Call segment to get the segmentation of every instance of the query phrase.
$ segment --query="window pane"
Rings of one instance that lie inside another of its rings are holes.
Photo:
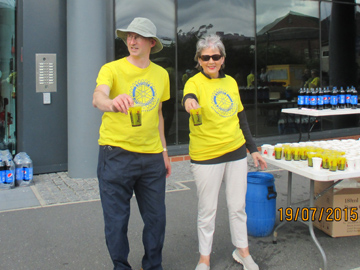
[[[0,80],[0,150],[8,149],[14,156],[16,149],[16,126],[15,121],[16,117],[15,112],[16,114],[16,83],[15,36],[15,0],[0,1]]]
[[[359,17],[359,6],[339,3],[341,2],[331,3],[323,2],[320,7],[321,21],[322,32],[321,30],[321,62],[322,80],[325,86],[329,87],[330,91],[334,87],[345,90],[353,86],[359,89],[359,66],[360,62],[359,51],[359,44],[360,36],[357,28]],[[358,126],[359,120],[359,115],[346,115],[348,116],[326,117],[322,118],[322,129],[327,130],[354,127]],[[350,1],[343,1],[349,3]]]
[[[258,95],[257,128],[259,137],[292,133],[298,132],[295,122],[299,120],[287,116],[281,113],[282,108],[297,106],[297,93],[301,87],[304,87],[305,82],[310,79],[310,70],[315,69],[320,71],[319,48],[320,50],[319,33],[318,2],[295,0],[291,1],[285,0],[272,1],[262,0],[257,0],[256,28],[257,34],[257,63],[258,85]],[[265,99],[261,93],[261,91],[266,93]],[[308,74],[305,74],[305,70],[309,70]],[[262,70],[265,75],[260,75]]]
[[[235,78],[240,86],[246,86],[246,77],[254,66],[254,11],[253,0],[235,1],[199,0],[201,1],[186,0],[178,1],[178,26],[177,30],[178,40],[178,70],[180,79],[179,84],[179,91],[182,92],[185,83],[187,79],[200,71],[195,69],[196,63],[194,60],[197,40],[201,37],[214,33],[220,35],[226,48],[225,73]],[[179,143],[188,143],[189,139],[189,116],[181,106],[179,113]],[[251,123],[255,123],[255,120],[251,118]]]

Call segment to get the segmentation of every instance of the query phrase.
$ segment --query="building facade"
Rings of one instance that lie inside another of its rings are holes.
[[[171,99],[163,104],[166,137],[170,155],[188,154],[189,117],[181,105],[182,91],[187,79],[196,73],[194,57],[196,41],[205,35],[215,33],[221,36],[226,48],[225,72],[237,80],[251,130],[258,145],[265,142],[296,141],[299,130],[306,131],[313,119],[301,120],[284,116],[280,110],[285,107],[297,107],[297,93],[307,79],[304,70],[317,70],[320,78],[320,87],[359,87],[360,31],[358,27],[360,2],[353,0],[332,1],[274,0],[219,1],[215,0],[134,0],[130,2],[123,0],[17,0],[0,0],[0,69],[1,73],[0,148],[9,150],[14,154],[23,150],[30,155],[34,163],[34,173],[44,173],[68,170],[71,177],[95,177],[96,173],[98,131],[102,114],[91,106],[92,96],[98,71],[104,63],[127,56],[126,44],[115,37],[115,28],[126,28],[134,17],[149,17],[155,24],[165,48],[159,53],[151,56],[151,60],[168,69],[171,85]],[[323,117],[312,128],[314,138],[325,138],[359,134],[359,116],[354,116]],[[247,85],[247,77],[252,71],[256,79],[252,85]]]

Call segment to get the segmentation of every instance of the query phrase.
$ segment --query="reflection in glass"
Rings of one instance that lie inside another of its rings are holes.
[[[202,37],[213,33],[217,34],[221,37],[226,49],[225,73],[233,77],[237,80],[239,87],[246,87],[247,83],[247,76],[254,67],[254,16],[254,4],[253,0],[239,1],[228,1],[204,0],[198,1],[186,0],[178,1],[177,11],[178,23],[177,33],[178,45],[178,62],[179,86],[178,90],[181,97],[184,85],[189,77],[195,75],[198,71],[195,67],[196,63],[194,60],[197,40]],[[179,108],[179,143],[188,143],[189,139],[189,115],[185,111],[181,105]],[[253,119],[248,119],[250,124],[256,121]],[[245,96],[241,95],[243,103]],[[206,11],[203,10],[206,6]]]
[[[311,79],[311,74],[310,70],[320,70],[320,61],[319,54],[320,50],[319,33],[318,3],[314,2],[294,1],[282,0],[276,1],[257,0],[256,28],[257,34],[257,68],[256,72],[257,82],[257,124],[258,122],[257,131],[258,136],[266,136],[293,133],[298,132],[297,126],[294,122],[300,120],[287,117],[281,114],[281,109],[296,107],[297,103],[297,93],[299,89],[305,86],[307,81]]]
[[[326,41],[329,46],[329,84],[333,86],[342,87],[353,85],[356,83],[356,53],[355,49],[356,41],[355,9],[355,5],[349,5],[337,3],[329,4],[326,5],[322,4],[322,6],[326,12],[322,12],[322,15],[328,13],[328,16],[322,20],[328,24],[328,36],[325,35],[323,40]],[[353,3],[353,1],[342,1],[344,2]]]
[[[353,86],[359,89],[359,66],[360,62],[359,51],[359,35],[357,27],[359,24],[359,7],[354,5],[354,1],[350,0],[331,3],[327,2],[321,3],[320,7],[321,21],[321,69],[323,85],[330,88],[330,90],[334,87],[345,90]],[[348,116],[326,117],[323,122],[323,130],[344,128],[357,126],[359,121],[359,116],[355,115],[348,115]]]
[[[225,73],[235,78],[238,83],[241,98],[245,108],[252,133],[257,137],[297,133],[299,126],[303,131],[307,130],[307,119],[301,119],[288,117],[281,113],[281,109],[287,107],[296,107],[296,100],[299,89],[308,86],[313,79],[312,74],[318,74],[321,87],[336,85],[352,85],[359,87],[360,57],[358,40],[360,40],[356,27],[360,18],[359,7],[342,8],[354,0],[344,0],[346,5],[339,4],[334,8],[330,1],[276,0],[277,1],[259,0],[229,1],[207,0],[151,0],[147,1],[139,0],[129,1],[115,0],[115,8],[116,28],[126,28],[134,17],[145,16],[152,20],[157,27],[159,37],[164,44],[164,48],[159,54],[151,55],[151,60],[169,70],[171,85],[171,101],[163,103],[165,120],[167,144],[187,144],[189,140],[189,116],[181,105],[183,87],[187,80],[196,73],[194,57],[197,39],[212,32],[221,36],[226,48]],[[324,118],[314,126],[313,130],[324,130],[341,127],[347,122]],[[121,40],[115,39],[115,53],[116,59],[127,56],[129,51]],[[351,122],[352,127],[357,126],[356,122]],[[256,14],[254,14],[254,3],[256,3]]]
[[[162,66],[168,71],[170,80],[170,100],[163,102],[163,112],[165,128],[165,136],[168,144],[176,144],[176,119],[175,115],[176,107],[176,82],[175,59],[175,7],[174,0],[149,0],[145,1],[141,0],[134,0],[130,2],[123,0],[115,0],[115,24],[116,28],[126,28],[135,17],[145,17],[151,20],[157,27],[157,36],[161,41],[164,47],[163,50],[158,53],[150,55],[150,59],[155,63]],[[128,51],[124,42],[120,38],[115,38],[115,58],[119,59],[128,55]]]
[[[1,17],[0,26],[0,150],[8,149],[13,154],[15,154],[16,148],[15,112],[16,112],[15,104],[16,92],[16,78],[15,55],[15,0],[10,0],[8,1],[0,1],[0,19]]]

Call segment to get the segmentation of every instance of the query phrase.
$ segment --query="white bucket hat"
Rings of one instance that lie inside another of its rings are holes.
[[[133,19],[133,20],[129,25],[127,29],[117,29],[116,31],[116,35],[120,38],[127,44],[127,34],[128,32],[132,32],[144,37],[150,37],[156,40],[156,44],[155,45],[151,50],[151,54],[157,53],[158,52],[162,50],[163,46],[160,40],[156,37],[156,33],[157,31],[156,27],[149,19],[145,18],[138,17]]]

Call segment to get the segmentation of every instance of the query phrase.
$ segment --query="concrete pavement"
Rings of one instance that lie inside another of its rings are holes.
[[[112,269],[112,264],[107,251],[104,238],[102,212],[96,179],[70,179],[66,172],[34,176],[34,185],[30,187],[17,187],[11,190],[0,190],[0,269],[9,270],[56,270],[61,269],[80,270]],[[199,256],[196,227],[197,202],[195,185],[189,170],[189,161],[172,162],[173,173],[167,182],[167,228],[163,256],[163,266],[165,270],[190,270],[195,268]],[[322,265],[322,258],[311,238],[307,227],[298,222],[291,222],[279,230],[277,244],[272,244],[272,236],[262,237],[248,237],[251,254],[262,270],[320,269]],[[332,238],[319,230],[315,229],[315,233],[326,254],[328,261],[328,270],[340,270],[360,269],[360,236],[339,238]],[[234,247],[231,244],[224,188],[220,194],[211,262],[211,270],[222,270],[243,269],[230,257]],[[131,203],[132,211],[129,227],[130,254],[129,261],[134,269],[140,269],[143,250],[141,241],[142,221],[134,198]],[[277,209],[286,206],[287,182],[287,172],[270,166],[267,171],[274,175],[277,194]],[[293,175],[293,201],[301,201],[304,206],[309,196],[309,181],[299,176]],[[256,170],[250,160],[249,165],[250,172]]]

